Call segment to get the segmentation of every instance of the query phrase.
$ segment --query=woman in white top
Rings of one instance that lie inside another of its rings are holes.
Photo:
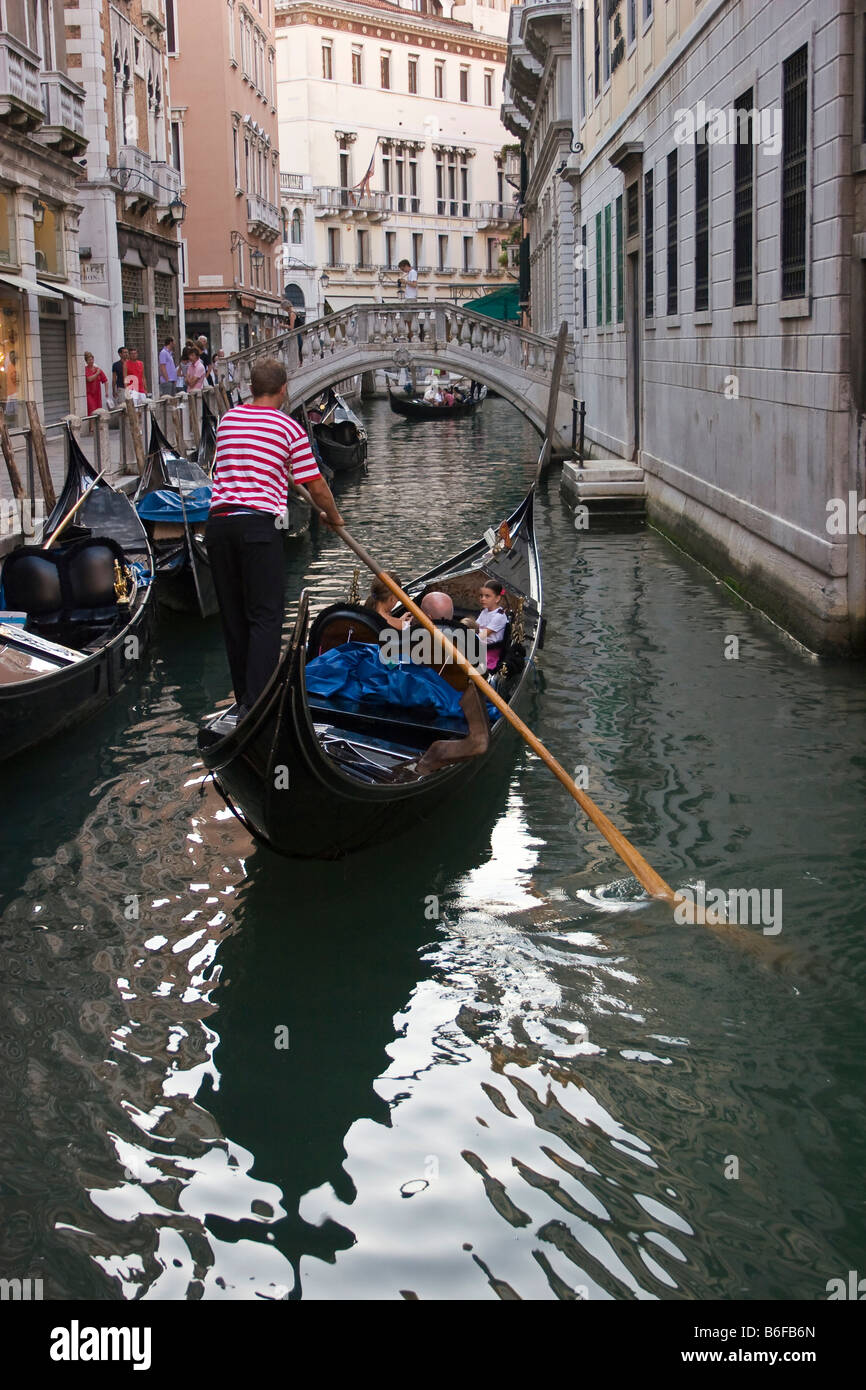
[[[477,620],[469,618],[464,619],[464,624],[474,627],[487,643],[487,670],[494,671],[500,660],[508,616],[502,604],[506,588],[497,580],[487,580],[482,587],[480,597],[482,608]]]

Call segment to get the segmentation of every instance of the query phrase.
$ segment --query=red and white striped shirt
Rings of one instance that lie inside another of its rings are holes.
[[[290,476],[302,484],[321,476],[305,430],[291,417],[276,409],[243,404],[232,408],[221,417],[217,430],[211,508],[245,508],[279,515],[286,510]]]

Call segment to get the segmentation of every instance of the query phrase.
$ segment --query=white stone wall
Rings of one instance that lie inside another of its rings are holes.
[[[614,147],[630,141],[643,142],[643,170],[655,170],[655,321],[642,321],[642,433],[640,458],[663,522],[704,531],[712,547],[771,597],[777,592],[781,613],[791,609],[805,636],[839,638],[845,625],[848,541],[827,535],[827,499],[845,494],[850,484],[848,393],[849,308],[848,267],[851,238],[851,29],[837,0],[741,0],[727,5],[709,5],[696,39],[673,46],[667,60],[606,140],[583,157],[579,219],[588,226],[588,325],[581,333],[577,394],[587,401],[587,436],[605,450],[630,458],[633,440],[627,403],[626,324],[596,327],[595,213],[625,190],[625,179],[608,162]],[[781,115],[782,63],[804,43],[810,45],[807,303],[789,306],[780,297],[781,152],[755,149],[756,307],[743,311],[733,305],[733,145],[710,145],[711,300],[708,315],[694,312],[694,145],[679,145],[679,315],[666,317],[666,159],[675,146],[676,108],[731,108],[738,95],[753,86],[755,107]]]

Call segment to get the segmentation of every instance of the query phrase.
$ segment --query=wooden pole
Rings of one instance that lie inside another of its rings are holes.
[[[560,325],[554,357],[546,418],[544,442],[539,460],[538,471],[539,477],[548,463],[552,450],[552,438],[555,427],[558,398],[567,342],[568,330],[568,323],[564,320]]]
[[[651,867],[641,854],[617,829],[585,792],[581,790],[561,765],[527,726],[468,660],[387,573],[381,570],[362,545],[355,540],[344,526],[333,528],[343,541],[392,593],[428,632],[441,643],[452,659],[468,676],[485,698],[491,702],[517,731],[532,750],[548,767],[618,854],[633,875],[653,898],[662,899],[674,907],[678,900],[672,889]],[[315,503],[306,489],[295,482],[295,489],[315,508]]]
[[[170,413],[172,421],[172,431],[174,436],[175,446],[180,455],[185,454],[185,442],[183,433],[182,416],[179,404],[175,397],[168,398]]]
[[[128,397],[125,402],[126,417],[135,455],[137,469],[140,476],[144,474],[146,463],[145,449],[136,407]]]
[[[19,501],[23,499],[25,495],[24,487],[19,473],[14,455],[14,451],[4,411],[0,405],[0,445],[6,464],[14,499]]]
[[[44,499],[50,511],[56,504],[56,496],[50,474],[44,431],[34,402],[30,400],[26,402],[31,438]]]

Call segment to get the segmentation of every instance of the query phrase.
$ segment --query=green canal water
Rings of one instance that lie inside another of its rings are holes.
[[[49,1298],[575,1299],[825,1299],[828,1280],[866,1269],[864,1230],[864,794],[866,735],[863,666],[818,664],[650,529],[627,534],[577,533],[553,479],[538,505],[549,629],[526,719],[570,769],[586,768],[589,792],[670,883],[781,892],[782,930],[769,936],[757,924],[729,933],[674,924],[669,911],[645,900],[608,847],[534,757],[517,745],[439,820],[341,864],[291,864],[254,845],[203,778],[194,747],[198,718],[229,692],[219,629],[165,617],[140,683],[101,719],[3,768],[4,849],[0,871],[0,1275],[43,1277]],[[503,400],[489,400],[477,420],[413,426],[370,404],[371,471],[340,494],[349,526],[405,578],[460,548],[517,502],[531,476],[538,439]],[[306,583],[318,605],[345,594],[353,563],[331,536],[299,541],[288,560],[291,602]]]

